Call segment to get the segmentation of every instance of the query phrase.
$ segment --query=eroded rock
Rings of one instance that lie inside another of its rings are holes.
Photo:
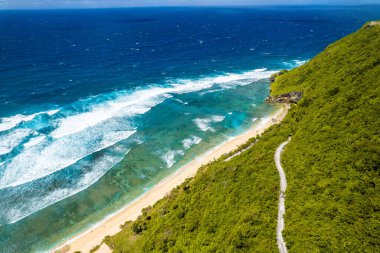
[[[295,91],[293,92],[287,93],[275,96],[270,96],[265,99],[265,102],[268,103],[285,103],[289,104],[292,103],[296,103],[300,100],[302,96],[302,92]]]

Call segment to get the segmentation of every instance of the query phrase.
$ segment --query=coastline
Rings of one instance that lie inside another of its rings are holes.
[[[135,220],[141,214],[141,210],[146,207],[153,204],[160,199],[164,197],[174,188],[183,182],[188,178],[194,176],[200,167],[218,158],[222,155],[230,152],[246,142],[251,138],[261,134],[269,127],[282,121],[287,113],[289,106],[283,103],[280,108],[266,118],[261,119],[258,123],[253,125],[249,130],[222,143],[199,157],[194,159],[155,185],[141,196],[118,211],[106,217],[86,231],[68,240],[64,243],[52,250],[52,252],[73,252],[77,251],[88,252],[96,246],[101,244],[105,236],[109,235],[113,235],[121,231],[120,226],[129,220]],[[103,243],[97,252],[111,252],[111,250]]]

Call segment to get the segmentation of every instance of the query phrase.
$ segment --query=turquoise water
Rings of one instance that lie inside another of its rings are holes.
[[[269,91],[269,83],[265,80],[255,81],[255,75],[267,75],[272,72],[261,71],[240,75],[236,81],[214,83],[211,87],[185,93],[169,93],[162,102],[154,106],[148,111],[135,117],[133,123],[134,130],[129,130],[131,135],[103,150],[95,152],[72,165],[41,178],[13,187],[4,188],[2,197],[7,198],[11,208],[2,214],[3,220],[14,222],[2,228],[11,228],[12,233],[25,234],[33,227],[33,238],[44,237],[43,245],[33,244],[35,250],[55,244],[66,236],[73,235],[88,227],[132,201],[162,179],[197,156],[251,127],[254,121],[258,122],[273,112],[276,108],[263,102]],[[121,121],[121,128],[129,118],[117,117],[115,121]],[[21,213],[14,213],[15,207],[29,212]],[[18,193],[22,191],[22,198],[14,198]],[[85,129],[91,133],[96,134],[89,129]],[[25,219],[21,215],[28,215]],[[22,176],[13,181],[20,180]],[[48,187],[41,191],[44,186]]]
[[[277,70],[296,67],[319,52],[330,43],[357,29],[366,21],[380,18],[379,10],[372,7],[307,7],[267,8],[172,8],[97,10],[0,11],[0,252],[42,252],[61,243],[64,239],[79,233],[127,204],[148,190],[156,183],[197,156],[247,129],[277,109],[263,102],[269,91],[268,77]]]

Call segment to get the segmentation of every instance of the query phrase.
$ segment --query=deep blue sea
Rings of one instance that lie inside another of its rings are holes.
[[[270,90],[268,78],[275,70],[295,68],[320,52],[329,44],[360,28],[366,21],[380,19],[380,6],[360,7],[271,7],[249,8],[143,8],[131,9],[0,11],[0,252],[42,252],[52,248],[69,237],[77,234],[121,208],[145,192],[159,181],[197,156],[267,118],[277,107],[263,103]]]

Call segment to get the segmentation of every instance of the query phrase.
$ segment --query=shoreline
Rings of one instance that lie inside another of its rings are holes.
[[[146,207],[153,204],[167,195],[174,188],[183,182],[188,178],[193,177],[201,166],[213,161],[221,156],[234,150],[246,142],[251,138],[262,134],[265,130],[271,126],[281,122],[286,115],[289,108],[287,104],[282,104],[281,107],[272,114],[262,119],[248,130],[237,136],[231,138],[222,143],[186,164],[165,178],[139,197],[119,210],[107,216],[102,220],[95,224],[89,229],[78,235],[72,237],[57,247],[50,251],[62,253],[79,251],[88,252],[96,246],[101,244],[105,236],[109,235],[113,235],[121,231],[120,226],[129,220],[135,220],[141,214],[141,210]],[[112,251],[103,243],[99,250],[95,252],[103,253]]]

